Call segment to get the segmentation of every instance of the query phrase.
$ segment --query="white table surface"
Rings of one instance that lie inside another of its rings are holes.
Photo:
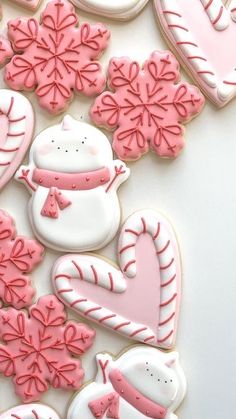
[[[236,369],[236,336],[234,323],[236,316],[236,276],[234,264],[236,257],[236,134],[236,100],[221,110],[217,110],[207,101],[205,108],[201,115],[187,125],[186,136],[186,147],[180,157],[174,161],[163,161],[150,153],[137,162],[129,165],[132,171],[131,179],[122,186],[120,193],[124,220],[137,209],[148,207],[161,210],[172,222],[177,234],[181,247],[183,266],[183,296],[176,350],[179,351],[188,382],[188,394],[179,412],[179,419],[223,419],[235,417]],[[166,48],[155,18],[151,1],[140,15],[129,23],[117,23],[80,12],[80,21],[104,21],[112,33],[111,43],[101,60],[105,68],[111,56],[127,55],[141,62],[146,59],[153,50]],[[15,218],[17,227],[20,234],[32,236],[26,209],[29,196],[25,188],[12,180],[0,195],[0,207],[8,211]],[[82,360],[87,379],[91,379],[95,373],[95,364],[93,355],[104,350],[116,353],[130,344],[128,340],[92,324],[97,330],[97,337],[94,346]],[[53,261],[58,257],[58,253],[47,250],[43,263],[32,274],[38,297],[52,291],[49,274]],[[62,391],[50,390],[41,400],[55,408],[62,418],[66,418],[66,409],[72,394]],[[11,379],[0,378],[0,412],[20,402],[15,395]],[[30,94],[36,113],[36,133],[48,126],[59,122],[62,116],[52,117],[40,109],[33,94]],[[88,121],[87,112],[92,100],[76,97],[68,111],[75,117]],[[29,14],[26,10],[17,7],[9,0],[3,0],[3,19],[0,26],[2,32],[8,19]],[[116,250],[114,241],[100,253],[114,259]],[[70,312],[70,317],[80,319],[74,313]],[[1,76],[0,85],[5,87]]]

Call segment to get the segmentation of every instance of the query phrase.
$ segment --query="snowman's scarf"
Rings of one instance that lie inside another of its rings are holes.
[[[106,415],[107,418],[118,419],[120,418],[119,413],[119,402],[120,396],[128,403],[145,416],[154,419],[165,419],[167,413],[167,409],[149,399],[143,395],[128,382],[121,373],[118,369],[110,371],[109,378],[111,383],[115,391],[103,396],[96,400],[88,403],[88,405],[94,417],[101,419]]]
[[[34,168],[32,180],[38,185],[49,189],[47,197],[41,211],[41,215],[51,218],[58,218],[59,214],[59,209],[63,210],[73,203],[64,195],[61,190],[77,191],[94,189],[110,181],[110,174],[109,169],[104,167],[104,168],[98,170],[80,173],[71,173],[57,172]]]

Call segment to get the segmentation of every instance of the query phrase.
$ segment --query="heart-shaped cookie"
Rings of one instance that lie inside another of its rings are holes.
[[[168,42],[172,45],[175,51],[181,58],[185,66],[192,76],[212,102],[219,107],[226,105],[236,94],[236,48],[234,40],[236,35],[236,0],[231,0],[226,8],[225,2],[218,0],[197,0],[193,1],[185,0],[155,0],[155,6],[160,23]]]
[[[84,10],[90,12],[114,19],[121,20],[126,20],[130,19],[139,13],[149,0],[71,0],[75,5]]]
[[[54,410],[44,405],[40,404],[31,404],[27,405],[23,405],[17,406],[1,414],[0,415],[0,419],[13,419],[11,418],[20,419],[59,419],[59,417]]]
[[[118,245],[118,256],[121,270],[110,263],[91,255],[74,254],[61,257],[55,263],[52,274],[53,285],[57,296],[64,303],[78,313],[102,325],[120,333],[132,339],[163,348],[171,348],[175,342],[180,299],[181,281],[181,272],[178,246],[172,228],[163,216],[153,210],[143,210],[135,213],[127,220],[122,229]]]
[[[20,93],[5,89],[0,89],[0,123],[1,127],[0,134],[0,190],[10,179],[14,174],[24,157],[30,143],[32,139],[34,127],[34,115],[32,107],[28,99]]]

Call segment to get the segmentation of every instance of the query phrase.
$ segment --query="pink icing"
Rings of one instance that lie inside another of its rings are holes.
[[[183,27],[182,32],[180,29],[181,39],[177,40],[173,34],[172,28],[168,26],[166,9],[163,5],[162,1],[156,0],[155,5],[160,22],[169,41],[174,47],[188,69],[194,79],[200,86],[211,100],[218,106],[224,106],[233,97],[231,95],[223,101],[219,96],[217,90],[218,85],[228,78],[231,73],[235,70],[236,60],[236,50],[234,42],[236,31],[236,24],[230,17],[229,11],[229,25],[223,30],[217,30],[214,25],[211,23],[207,14],[207,9],[203,7],[201,0],[191,2],[191,7],[189,0],[178,0],[179,20],[179,26]],[[192,35],[195,46],[195,54],[190,54],[188,49],[184,50],[184,33]],[[205,82],[202,76],[204,70],[210,70],[216,77],[217,85],[213,88]],[[171,8],[167,8],[167,12],[171,13]],[[227,7],[230,9],[230,1]],[[211,70],[208,69],[210,64]],[[199,51],[201,54],[199,58]]]
[[[12,57],[13,55],[13,51],[10,42],[5,38],[1,36],[0,37],[0,66],[1,66],[5,65],[6,61]]]
[[[0,137],[0,190],[11,178],[20,164],[24,157],[33,135],[34,123],[34,116],[32,108],[29,101],[23,96],[10,90],[0,89],[0,120],[1,124]]]
[[[113,369],[109,374],[109,378],[115,392],[105,395],[94,401],[89,402],[89,407],[94,417],[101,419],[105,416],[107,411],[107,417],[115,419],[119,419],[119,401],[120,397],[124,399],[129,404],[134,407],[137,411],[141,412],[145,416],[154,419],[163,419],[166,417],[167,411],[164,407],[154,402],[146,397],[138,391],[135,387],[130,384],[118,369]]]
[[[35,292],[32,287],[30,278],[27,274],[31,272],[38,263],[42,260],[44,248],[35,240],[25,238],[17,235],[13,219],[4,211],[0,210],[0,297],[3,303],[13,306],[18,309],[25,307],[31,303]]]
[[[72,98],[72,92],[83,93],[88,96],[100,93],[105,85],[105,78],[101,70],[101,66],[96,60],[107,46],[110,35],[109,31],[101,24],[92,25],[85,23],[77,29],[78,20],[73,5],[66,0],[52,0],[47,5],[42,15],[41,25],[34,19],[19,18],[8,23],[8,33],[14,50],[16,54],[6,68],[5,75],[5,82],[12,88],[16,90],[32,90],[36,87],[36,92],[40,105],[48,111],[55,114],[64,111]]]
[[[120,159],[127,160],[136,160],[148,151],[149,147],[159,156],[172,158],[178,156],[184,145],[184,130],[182,125],[200,112],[205,100],[197,88],[186,83],[178,83],[180,76],[178,63],[173,55],[168,51],[155,51],[145,63],[142,70],[138,63],[127,58],[113,58],[110,62],[108,75],[110,88],[116,93],[104,92],[96,99],[90,111],[91,118],[98,126],[104,126],[110,130],[115,130],[113,137],[113,147]]]
[[[54,295],[47,295],[39,299],[37,303],[30,308],[28,316],[24,311],[18,311],[12,308],[7,310],[0,310],[0,338],[5,343],[0,345],[0,370],[4,375],[8,377],[12,375],[16,393],[22,400],[25,403],[39,400],[43,393],[47,391],[49,384],[53,387],[68,390],[74,390],[80,388],[84,375],[80,361],[71,355],[82,355],[92,345],[95,334],[96,333],[85,325],[71,321],[66,321],[66,314],[63,306]]]

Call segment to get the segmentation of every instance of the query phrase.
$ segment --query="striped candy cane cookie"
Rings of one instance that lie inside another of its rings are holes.
[[[174,345],[176,333],[179,308],[181,281],[180,264],[178,248],[173,231],[166,219],[157,212],[149,210],[142,210],[129,217],[122,229],[118,245],[118,250],[120,269],[95,256],[74,254],[59,258],[53,268],[52,278],[55,291],[60,300],[78,313],[93,320],[102,325],[120,333],[129,338],[163,348],[170,348]],[[154,250],[154,262],[149,260],[149,253]],[[144,240],[139,242],[141,248],[137,249],[139,238]],[[151,238],[148,245],[145,241]]]
[[[0,118],[1,122],[0,141],[0,189],[8,182],[15,172],[23,159],[33,135],[34,121],[34,116],[32,107],[28,99],[19,93],[10,90],[0,89]]]
[[[212,102],[220,107],[226,105],[236,94],[236,49],[234,41],[236,33],[236,0],[225,2],[221,0],[195,0],[193,3],[188,0],[155,0],[155,6],[160,23],[168,40],[173,46],[182,59],[184,64]]]
[[[4,413],[0,414],[0,419],[14,419],[12,418],[19,419],[59,419],[59,417],[56,412],[52,409],[44,405],[40,404],[31,404],[27,405],[23,405],[17,406],[9,410]]]

